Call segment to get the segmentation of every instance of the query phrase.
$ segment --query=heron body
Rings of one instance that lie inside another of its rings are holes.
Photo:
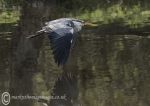
[[[46,28],[47,29],[48,28],[49,30],[49,28],[53,30],[54,31],[61,28],[69,28],[72,33],[76,33],[76,32],[80,31],[83,25],[84,21],[79,20],[71,18],[62,18],[58,19],[44,23],[46,24],[46,26],[42,28],[46,31],[44,32],[48,31],[44,29]]]
[[[62,18],[58,19],[44,23],[47,25],[43,27],[42,30],[38,31],[37,31],[36,35],[30,37],[30,38],[41,34],[46,33],[48,34],[48,38],[50,39],[51,46],[53,51],[55,62],[59,65],[64,65],[66,63],[69,56],[70,50],[72,47],[75,40],[74,38],[76,37],[77,33],[81,30],[83,25],[84,25],[84,22],[80,20],[72,18]]]

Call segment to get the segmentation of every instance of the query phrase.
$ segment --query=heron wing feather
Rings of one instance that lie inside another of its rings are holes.
[[[73,38],[73,34],[71,33],[70,28],[60,28],[62,29],[58,29],[50,33],[49,34],[49,38],[51,43],[54,56],[55,61],[58,65],[62,65],[65,64],[69,56],[69,54],[72,42],[71,42]]]

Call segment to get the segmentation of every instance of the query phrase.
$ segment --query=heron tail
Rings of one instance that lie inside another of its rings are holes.
[[[38,31],[33,35],[30,35],[25,38],[32,38],[36,37],[45,33],[45,29],[42,29]]]

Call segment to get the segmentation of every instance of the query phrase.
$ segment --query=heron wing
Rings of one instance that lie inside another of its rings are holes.
[[[73,34],[71,33],[71,29],[69,28],[62,28],[58,29],[50,33],[49,34],[49,38],[51,43],[54,56],[55,61],[58,65],[62,65],[65,64],[69,56],[71,46],[73,38]]]

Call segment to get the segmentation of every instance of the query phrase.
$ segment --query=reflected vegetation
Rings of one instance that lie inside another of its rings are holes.
[[[18,95],[26,96],[24,95],[47,96],[60,96],[65,95],[67,99],[29,100],[11,100],[10,106],[44,106],[44,102],[51,106],[149,106],[150,104],[150,49],[150,39],[149,24],[150,14],[148,0],[145,0],[134,4],[134,0],[126,2],[123,0],[101,1],[97,6],[93,7],[97,2],[97,0],[87,0],[87,2],[79,0],[72,1],[52,0],[51,1],[45,0],[17,1],[19,0],[14,0],[15,2],[7,0],[0,0],[0,26],[0,94],[7,90],[12,95]],[[77,40],[75,45],[71,52],[69,59],[66,65],[59,67],[55,64],[49,42],[46,36],[40,36],[34,39],[26,39],[26,36],[32,34],[42,26],[45,21],[62,17],[68,17],[68,16],[81,18],[99,24],[99,27],[88,28],[84,28]],[[7,5],[7,3],[15,4],[15,8],[13,5]],[[12,11],[8,11],[7,8],[10,7]],[[75,6],[77,2],[80,5]],[[68,6],[71,2],[72,6]],[[7,16],[7,20],[3,18]],[[2,105],[1,101],[0,105]]]

